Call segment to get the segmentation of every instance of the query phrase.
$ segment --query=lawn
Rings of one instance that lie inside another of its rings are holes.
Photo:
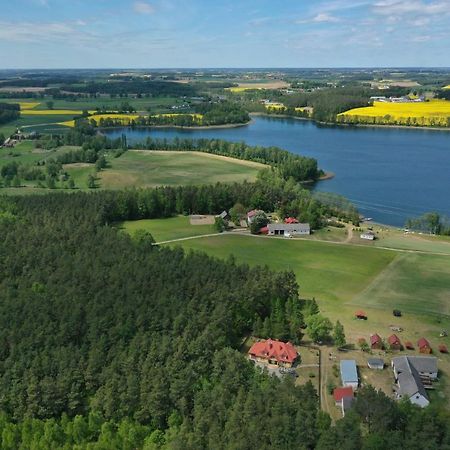
[[[111,189],[119,189],[127,187],[152,187],[160,185],[184,185],[207,184],[219,182],[241,182],[245,180],[251,181],[255,180],[258,170],[264,167],[262,164],[195,152],[170,152],[136,151],[125,152],[120,158],[110,160],[110,167],[100,173],[101,187]]]
[[[151,233],[157,242],[181,238],[206,234],[211,234],[216,232],[213,225],[191,225],[188,216],[178,216],[173,218],[161,219],[148,219],[132,221],[126,221],[120,224],[121,228],[132,235],[139,230],[144,230]]]
[[[393,251],[338,244],[301,240],[228,235],[179,242],[184,248],[204,251],[213,256],[224,258],[231,254],[235,255],[238,261],[254,265],[267,265],[274,270],[292,270],[296,274],[302,296],[315,297],[321,302],[330,302],[340,304],[347,302],[369,285],[394,259],[397,255]]]

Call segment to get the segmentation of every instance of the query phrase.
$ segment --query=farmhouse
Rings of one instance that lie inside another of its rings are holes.
[[[375,234],[371,231],[366,231],[368,232],[363,232],[360,236],[361,239],[370,240],[374,240],[375,238]]]
[[[286,236],[291,235],[310,235],[310,225],[307,223],[273,223],[268,225],[268,235],[282,235]]]
[[[340,371],[342,383],[343,387],[350,387],[354,390],[358,389],[359,380],[357,372],[356,362],[353,360],[340,360]]]
[[[408,398],[410,402],[421,407],[426,407],[429,403],[429,399],[425,389],[424,385],[430,385],[432,381],[436,379],[438,371],[437,366],[437,358],[433,357],[415,356],[408,356],[397,357],[392,359],[392,364],[395,380],[398,386],[397,394],[397,398]]]
[[[289,342],[285,343],[277,340],[267,339],[269,340],[254,343],[248,353],[250,359],[254,361],[286,367],[291,367],[299,356],[294,346]]]
[[[428,354],[432,353],[432,349],[429,343],[425,338],[422,338],[418,340],[417,344],[419,348],[419,352]]]
[[[402,346],[399,337],[394,334],[388,338],[388,340],[389,348],[392,350],[401,350]]]
[[[367,361],[369,369],[382,370],[384,369],[384,362],[382,359],[378,358],[371,358]]]
[[[340,407],[342,411],[342,415],[345,416],[346,411],[351,408],[354,400],[353,387],[341,387],[337,388],[333,391],[333,395],[335,402],[336,406]]]
[[[295,218],[293,217],[287,217],[289,218],[285,218],[284,223],[287,224],[296,224],[300,222]]]
[[[383,347],[383,342],[381,338],[378,334],[374,334],[370,336],[371,349],[382,349]]]

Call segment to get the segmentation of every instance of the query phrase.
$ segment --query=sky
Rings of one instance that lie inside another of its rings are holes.
[[[0,0],[0,68],[152,68],[253,67],[450,67],[450,0],[182,0]]]

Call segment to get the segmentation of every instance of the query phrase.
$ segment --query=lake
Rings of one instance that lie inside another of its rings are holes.
[[[125,133],[130,144],[142,141],[149,136],[156,138],[217,138],[232,141],[245,141],[248,145],[277,146],[295,153],[316,158],[321,169],[336,174],[333,179],[317,183],[313,189],[341,194],[351,200],[365,216],[371,217],[378,222],[399,226],[403,226],[406,219],[431,211],[437,211],[450,217],[450,132],[420,129],[335,127],[318,125],[311,121],[258,116],[247,126],[233,128],[211,129],[182,129],[164,128],[116,129],[107,131],[108,137],[117,137]]]

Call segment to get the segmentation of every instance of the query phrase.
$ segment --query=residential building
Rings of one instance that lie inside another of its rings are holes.
[[[268,340],[257,342],[253,344],[248,353],[250,359],[254,361],[268,364],[277,365],[283,367],[292,367],[297,359],[298,357],[298,353],[293,345],[289,342],[285,343],[277,340],[268,339]]]
[[[286,236],[291,235],[310,235],[310,225],[307,223],[272,223],[268,225],[268,235],[282,235]]]
[[[417,344],[419,348],[419,352],[428,354],[432,353],[432,349],[430,343],[424,338],[420,338],[417,343]]]
[[[392,364],[395,380],[398,387],[397,394],[397,398],[408,398],[410,402],[421,407],[426,407],[429,403],[429,399],[425,389],[425,385],[430,385],[432,381],[437,379],[438,370],[437,367],[437,358],[433,357],[419,356],[400,356],[392,359]]]
[[[353,360],[340,360],[340,371],[342,383],[343,387],[352,387],[354,391],[358,388],[359,380],[357,372],[356,362]]]
[[[370,336],[370,340],[371,348],[374,349],[382,349],[383,347],[383,342],[381,338],[378,334],[374,334]]]
[[[393,334],[388,339],[389,348],[392,350],[401,350],[402,348],[401,342],[397,335]]]

